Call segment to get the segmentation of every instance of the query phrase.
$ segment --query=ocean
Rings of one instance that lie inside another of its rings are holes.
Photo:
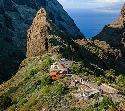
[[[81,32],[85,35],[86,38],[90,38],[95,36],[96,35],[102,30],[104,26],[115,21],[116,20],[117,20],[120,13],[120,11],[104,11],[100,10],[84,9],[66,9],[67,12],[74,21],[79,28]]]

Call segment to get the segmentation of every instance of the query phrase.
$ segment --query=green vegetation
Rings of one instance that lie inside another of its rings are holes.
[[[48,72],[50,67],[54,61],[51,57],[47,56],[49,57],[46,57],[44,61],[43,61],[40,69],[43,71],[44,71]]]
[[[65,94],[66,90],[68,89],[66,85],[60,84],[57,86],[57,90],[58,94]]]
[[[105,96],[100,104],[100,109],[105,109],[106,110],[111,107],[116,108],[117,104],[113,101],[111,97]]]
[[[115,78],[115,70],[111,69],[110,70],[106,70],[105,72],[105,76],[108,80],[109,78],[110,83],[114,82]]]
[[[95,103],[87,108],[86,111],[98,111],[110,109],[115,109],[112,111],[117,111],[117,105],[112,99],[108,97],[104,97],[102,101],[100,102],[97,94],[92,99],[85,101],[76,97],[74,94],[75,92],[77,95],[78,88],[77,86],[71,87],[69,87],[70,83],[72,79],[71,77],[66,77],[62,79],[60,79],[56,81],[52,81],[52,77],[48,76],[49,74],[49,70],[50,66],[54,61],[51,57],[47,55],[47,56],[40,57],[28,59],[25,60],[26,65],[19,70],[16,75],[11,78],[11,79],[0,86],[0,108],[4,110],[15,111],[13,110],[28,111],[32,110],[34,111],[43,110],[43,109],[55,111],[55,110],[60,111],[66,110],[69,111],[80,111],[85,110],[85,108],[95,100]],[[109,83],[114,87],[124,92],[124,88],[121,88],[125,86],[125,78],[123,74],[117,75],[116,77],[116,72],[111,69],[108,70],[103,73],[102,76],[96,77],[94,71],[90,70],[84,63],[85,62],[76,62],[70,66],[70,70],[75,74],[82,76],[86,76],[88,79],[97,83]],[[114,75],[113,77],[114,79],[111,78],[111,81],[107,75],[110,73],[112,74],[112,71]]]
[[[62,54],[59,53],[56,57],[56,59],[58,59],[62,58]]]
[[[74,91],[78,90],[78,87],[76,86],[75,85],[72,89],[72,91]]]
[[[43,76],[41,80],[42,85],[46,86],[44,85],[50,85],[52,82],[52,77],[50,76]]]
[[[9,96],[5,95],[1,96],[0,97],[0,109],[3,110],[4,110],[8,107],[12,105],[12,100]]]
[[[79,62],[77,62],[73,64],[70,66],[69,67],[69,68],[73,74],[81,75],[85,76],[90,75],[88,74],[94,75],[94,72],[85,66],[83,62],[81,61]]]
[[[83,62],[79,62],[77,63],[76,63],[69,67],[69,68],[74,74],[78,74],[81,73],[84,66]]]
[[[87,111],[105,111],[109,110],[114,111],[118,111],[118,109],[117,104],[113,101],[111,97],[106,96],[102,98],[104,99],[99,103],[95,103],[94,105],[90,105],[86,110]]]
[[[39,70],[37,69],[32,69],[30,73],[31,76],[33,76],[39,72]]]

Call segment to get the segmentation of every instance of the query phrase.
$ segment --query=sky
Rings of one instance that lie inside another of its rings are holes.
[[[60,2],[65,9],[68,8],[90,8],[103,7],[109,5],[114,5],[115,4],[116,5],[122,3],[124,4],[125,2],[125,0],[58,0],[58,2]]]

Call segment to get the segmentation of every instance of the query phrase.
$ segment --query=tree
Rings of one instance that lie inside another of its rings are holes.
[[[124,85],[125,77],[121,74],[118,76],[117,76],[115,80],[117,84],[121,85],[120,86]]]
[[[67,89],[67,86],[65,85],[60,84],[58,85],[56,91],[57,89],[58,94],[64,94]]]
[[[107,73],[105,75],[107,79],[109,79],[110,82],[114,82],[115,78],[115,70],[111,69],[109,70],[108,70],[104,73]]]
[[[59,53],[56,57],[56,59],[58,59],[62,58],[62,54]]]
[[[7,109],[7,107],[11,106],[13,104],[11,98],[10,97],[5,95],[6,96],[0,96],[0,107],[1,111]]]
[[[43,86],[48,85],[52,83],[52,77],[50,76],[43,76],[41,81],[42,85],[45,85]]]
[[[84,62],[78,62],[74,64],[69,67],[69,68],[72,72],[73,73],[77,74],[77,75],[83,71],[84,64],[82,63]]]
[[[106,110],[111,107],[115,108],[117,106],[115,102],[113,101],[111,97],[106,96],[104,97],[103,98],[103,99],[101,103],[100,104],[100,108],[102,109],[106,109]]]
[[[48,56],[43,62],[41,68],[41,70],[46,71],[48,71],[49,68],[54,61],[51,57]]]

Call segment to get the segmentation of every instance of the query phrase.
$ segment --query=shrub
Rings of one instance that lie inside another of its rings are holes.
[[[35,84],[34,82],[35,86],[37,86],[41,84],[41,80],[36,81]]]
[[[18,103],[17,98],[13,98],[12,100],[13,104],[14,104]]]
[[[43,86],[48,85],[52,83],[52,77],[50,76],[43,76],[41,81],[42,85],[45,85]]]
[[[39,70],[37,69],[32,69],[30,73],[31,76],[33,76],[39,72]]]
[[[48,56],[43,62],[41,66],[41,70],[46,71],[48,71],[49,68],[54,61],[52,58]]]
[[[65,86],[61,84],[58,85],[56,91],[57,89],[58,94],[64,94],[67,89],[67,86]]]
[[[77,111],[79,110],[75,107],[73,107],[73,109],[72,107],[70,111]]]
[[[72,91],[74,91],[78,90],[78,87],[76,86],[75,85],[72,89]]]
[[[62,54],[59,53],[56,57],[56,59],[58,59],[62,58]]]
[[[16,104],[12,104],[14,105],[10,106],[9,111],[15,111],[16,107]]]
[[[66,96],[70,99],[72,99],[74,96],[72,94],[68,94],[68,96]]]
[[[18,104],[20,106],[24,104],[28,101],[26,98],[24,98],[20,100]]]
[[[69,68],[71,71],[73,73],[78,75],[79,73],[83,72],[84,65],[83,62],[78,62],[76,63],[71,65]]]
[[[0,96],[0,109],[4,109],[2,110],[8,109],[6,108],[12,105],[12,101],[10,97],[6,95],[4,96]]]
[[[16,91],[18,88],[19,87],[11,87],[8,91],[8,93],[12,93]]]
[[[105,96],[100,104],[101,109],[108,109],[109,106],[111,106],[115,107],[116,105],[116,104],[112,99],[111,97]]]
[[[45,89],[43,91],[44,94],[48,94],[51,90],[50,87],[45,87]]]

